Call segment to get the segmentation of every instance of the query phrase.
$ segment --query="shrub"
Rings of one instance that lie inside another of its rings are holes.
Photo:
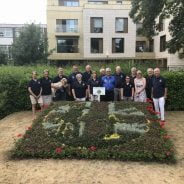
[[[180,110],[184,110],[184,77],[184,72],[164,72],[163,76],[167,79],[168,93],[168,97],[166,103],[167,110],[176,110],[174,111]]]
[[[39,118],[36,120],[31,128],[27,130],[25,135],[16,143],[15,147],[12,151],[12,158],[61,158],[111,159],[121,160],[144,161],[172,162],[175,161],[173,146],[170,137],[160,124],[156,117],[155,113],[151,108],[147,108],[148,104],[138,103],[125,103],[120,102],[112,103],[97,103],[86,102],[82,103],[72,102],[63,102],[54,105],[41,114]]]
[[[38,77],[42,77],[42,73],[45,68],[48,68],[52,77],[56,75],[56,67],[41,66],[27,67],[20,67],[2,66],[4,67],[0,67],[0,119],[11,113],[23,110],[27,110],[31,107],[27,90],[27,84],[31,77],[31,71],[36,70],[40,76]],[[164,72],[163,75],[167,80],[168,88],[168,98],[166,104],[167,111],[168,110],[184,110],[184,100],[183,96],[184,88],[184,72]],[[66,66],[65,69],[65,73],[68,75],[71,71],[71,66]],[[99,66],[95,65],[94,64],[94,69],[98,71],[99,70]],[[84,66],[80,66],[80,70],[84,72]],[[128,69],[123,72],[127,73],[129,71]],[[110,65],[112,69],[114,66]],[[118,62],[117,65],[119,64]]]

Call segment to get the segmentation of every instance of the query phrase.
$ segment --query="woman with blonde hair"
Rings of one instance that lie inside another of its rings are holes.
[[[146,97],[147,99],[146,94],[146,89],[145,91],[146,85],[146,80],[143,76],[141,71],[139,69],[137,72],[136,78],[134,80],[135,90],[134,97],[134,101],[137,102],[146,102]]]

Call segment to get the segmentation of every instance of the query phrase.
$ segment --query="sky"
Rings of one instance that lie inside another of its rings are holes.
[[[46,6],[47,0],[0,0],[0,23],[6,23],[19,24],[30,23],[34,22],[35,23],[39,23],[46,24]]]

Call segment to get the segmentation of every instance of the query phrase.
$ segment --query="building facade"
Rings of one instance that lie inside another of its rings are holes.
[[[4,52],[8,57],[10,59],[12,59],[11,53],[11,49],[14,39],[18,37],[25,26],[25,24],[0,24],[0,50]],[[39,25],[43,32],[46,32],[47,26],[44,24],[40,24],[42,25]]]
[[[137,30],[142,24],[134,24],[132,20],[129,16],[129,14],[131,7],[131,0],[48,0],[47,7],[47,34],[48,32],[49,49],[54,51],[50,57],[50,59],[59,61],[66,60],[86,60],[131,59],[157,59],[167,63],[167,66],[171,68],[178,67],[184,67],[184,60],[178,58],[178,54],[169,54],[165,47],[166,41],[170,39],[170,36],[168,30],[168,26],[169,20],[165,20],[162,24],[162,28],[157,36],[155,36],[152,40],[148,40],[137,33]]]

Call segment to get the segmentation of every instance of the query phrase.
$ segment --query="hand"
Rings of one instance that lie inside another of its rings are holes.
[[[132,102],[133,100],[133,95],[131,98]]]
[[[165,94],[164,98],[167,99],[167,96]]]
[[[121,101],[122,100],[125,98],[121,97]]]

